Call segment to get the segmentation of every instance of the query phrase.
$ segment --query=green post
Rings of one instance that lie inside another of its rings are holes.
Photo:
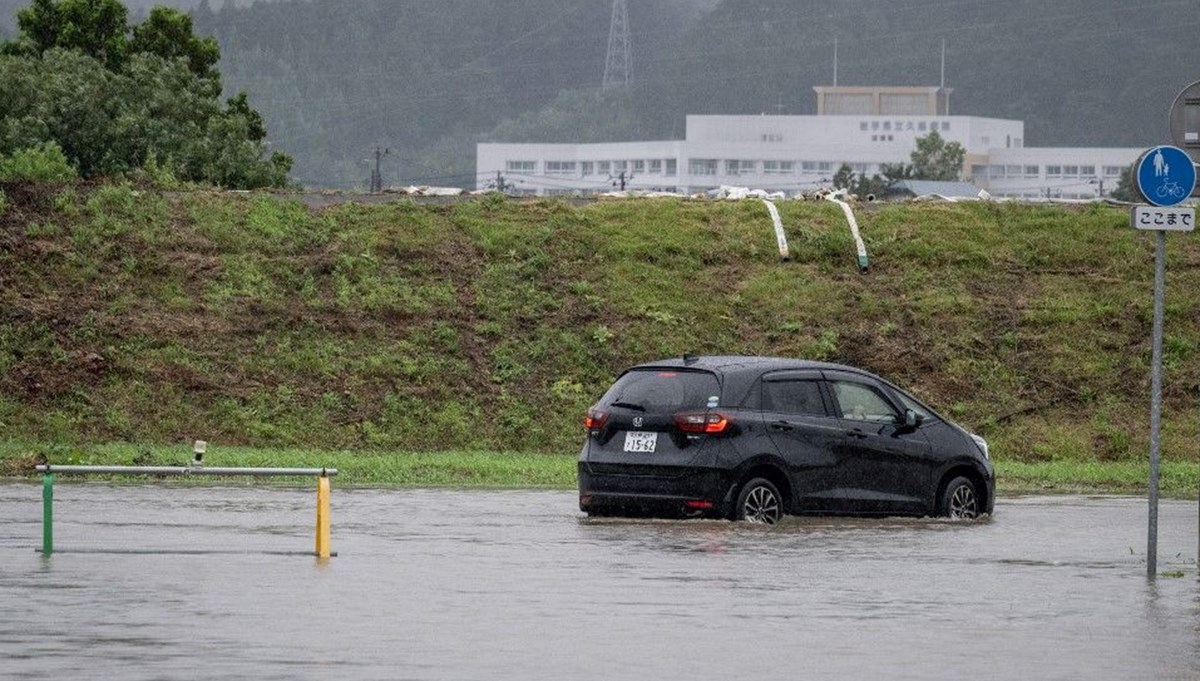
[[[53,474],[46,473],[43,477],[43,543],[42,552],[44,556],[48,556],[52,554],[53,550],[53,492],[54,478]]]

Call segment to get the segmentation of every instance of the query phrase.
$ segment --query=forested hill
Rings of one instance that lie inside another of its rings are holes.
[[[284,0],[222,3],[167,0],[194,13],[197,33],[216,35],[223,49],[220,68],[229,95],[244,88],[265,118],[272,143],[295,157],[294,178],[309,186],[365,186],[377,144],[392,151],[382,162],[386,183],[474,184],[474,146],[479,140],[587,140],[682,137],[687,113],[813,113],[813,86],[832,83],[834,40],[838,43],[839,85],[905,84],[932,85],[940,82],[941,44],[946,40],[946,84],[954,89],[953,113],[1025,119],[1028,146],[1140,146],[1167,141],[1166,112],[1176,92],[1200,76],[1195,68],[1200,9],[1194,0],[1059,0],[907,0],[903,3],[868,0],[644,0],[629,3],[635,86],[629,95],[597,98],[608,40],[611,0],[441,0]],[[5,22],[29,0],[0,0]],[[130,3],[131,13],[146,11],[140,0]]]
[[[310,2],[257,3],[245,9],[227,5],[217,12],[195,12],[197,32],[216,34],[223,48],[222,72],[230,89],[246,89],[266,116],[272,136],[282,149],[295,150],[297,179],[306,184],[346,186],[365,182],[376,144],[392,150],[383,165],[387,179],[447,184],[474,185],[474,144],[501,121],[542,106],[564,89],[595,86],[601,82],[608,36],[610,3],[596,0],[526,0],[502,3],[467,0],[420,2],[317,0]],[[639,59],[649,66],[665,59],[664,51],[682,31],[688,7],[713,4],[702,0],[653,0],[636,4],[634,33]]]

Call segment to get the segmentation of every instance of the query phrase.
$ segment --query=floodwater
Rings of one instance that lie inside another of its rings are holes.
[[[41,556],[41,487],[33,484],[0,484],[0,677],[7,679],[381,679],[930,679],[1200,679],[1200,582],[1196,574],[1197,508],[1194,502],[1166,501],[1160,509],[1160,579],[1148,581],[1145,574],[1146,505],[1144,499],[1064,497],[1000,499],[996,518],[967,524],[932,520],[790,519],[771,529],[724,522],[590,521],[577,512],[573,493],[536,491],[349,490],[333,488],[333,558],[323,563],[312,556],[315,490],[71,483],[56,487],[55,554]]]

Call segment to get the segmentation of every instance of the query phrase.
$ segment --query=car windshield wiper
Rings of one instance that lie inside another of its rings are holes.
[[[610,404],[611,407],[625,408],[642,412],[646,411],[645,407],[639,404],[619,401],[617,401]]]

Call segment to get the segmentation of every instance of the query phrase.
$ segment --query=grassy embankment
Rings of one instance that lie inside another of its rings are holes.
[[[669,200],[603,202],[577,207],[555,201],[519,202],[490,198],[432,207],[403,200],[383,206],[343,205],[316,211],[272,196],[194,193],[174,197],[120,187],[46,189],[9,186],[0,230],[0,473],[25,474],[32,462],[183,463],[193,438],[211,441],[213,464],[330,465],[344,471],[339,484],[433,484],[571,486],[582,413],[621,368],[637,361],[684,353],[771,353],[851,363],[890,377],[990,440],[1004,490],[1138,491],[1145,485],[1153,241],[1131,229],[1122,209],[1000,205],[870,205],[859,212],[873,267],[865,276],[855,271],[852,240],[834,205],[793,201],[780,206],[795,260],[779,264],[768,219],[760,202],[712,203]],[[1191,234],[1171,238],[1166,340],[1165,489],[1179,495],[1194,489],[1198,438],[1195,387],[1200,361],[1200,250]]]

